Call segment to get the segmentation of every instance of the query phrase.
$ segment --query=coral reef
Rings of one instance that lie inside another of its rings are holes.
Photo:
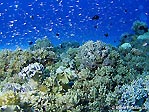
[[[108,56],[110,53],[110,47],[106,46],[105,43],[104,43],[100,41],[95,42],[91,41],[88,41],[88,42],[81,46],[80,45],[79,51],[76,57],[77,63],[80,63],[80,68],[86,68],[86,67],[90,69],[96,69],[99,65],[103,64],[107,65],[112,63],[109,62],[111,61],[108,57]]]
[[[58,55],[66,51],[70,48],[77,48],[81,45],[77,42],[64,42],[62,43],[58,46],[54,47],[54,52]]]
[[[35,44],[30,47],[30,50],[34,51],[35,50],[43,48],[42,49],[50,50],[54,47],[53,46],[49,40],[47,39],[49,38],[44,38],[42,39],[37,39],[35,43]]]
[[[122,95],[120,99],[118,104],[120,108],[120,112],[125,110],[126,111],[149,111],[149,105],[148,107],[149,101],[149,96],[148,98],[149,88],[149,76],[145,76],[147,77],[140,78],[132,82],[131,85],[125,84],[127,85],[123,85],[120,89],[120,90],[122,93]]]
[[[129,43],[136,40],[137,38],[138,37],[134,35],[129,33],[123,33],[121,36],[121,38],[120,45],[124,43]]]
[[[67,42],[60,45],[56,47],[52,46],[51,42],[46,38],[38,39],[34,45],[30,46],[30,48],[26,50],[19,49],[19,48],[14,51],[6,50],[0,51],[0,111],[34,112],[102,112],[135,111],[133,110],[142,111],[149,111],[148,104],[149,106],[149,98],[148,100],[149,89],[148,85],[149,79],[149,55],[148,40],[147,36],[148,32],[148,28],[146,24],[138,21],[133,24],[134,34],[125,33],[122,37],[121,43],[117,48],[106,44],[100,41],[92,42],[94,41],[89,41],[80,46],[77,42]],[[130,106],[138,109],[126,108]]]
[[[134,22],[132,28],[132,30],[136,33],[134,34],[141,35],[145,33],[148,32],[148,27],[146,23],[142,22],[137,20],[137,21]]]
[[[120,47],[120,48],[125,49],[131,49],[132,47],[130,43],[123,43]]]
[[[18,74],[21,70],[22,69],[32,63],[36,63],[36,62],[41,64],[46,67],[47,66],[52,64],[56,62],[57,60],[56,54],[51,50],[47,50],[42,48],[41,49],[37,49],[33,51],[29,50],[25,50],[17,49],[14,51],[4,50],[0,52],[0,63],[1,61],[0,70],[0,76],[1,76],[0,80],[4,80],[7,76],[8,77]]]
[[[149,64],[148,66],[149,60],[149,48],[148,44],[149,42],[148,35],[149,31],[148,33],[148,27],[146,23],[139,21],[135,21],[133,24],[132,28],[135,32],[135,34],[133,34],[125,33],[122,37],[122,40],[119,46],[119,52],[122,58],[125,62],[129,68],[133,68],[138,71],[137,72],[138,74],[142,74],[144,72],[142,71],[147,71],[149,70],[148,68]],[[128,49],[122,49],[122,45],[126,44],[126,41],[128,45],[129,43],[129,46],[132,46]],[[144,29],[142,29],[140,31],[140,27]],[[127,35],[125,36],[124,36],[125,34]],[[127,38],[124,38],[125,37]]]
[[[12,91],[8,91],[4,93],[0,93],[0,106],[9,105],[15,105],[19,104],[20,100],[19,96],[15,93]]]
[[[42,64],[35,62],[37,63],[32,63],[28,65],[29,66],[22,68],[24,69],[20,70],[22,71],[17,74],[24,79],[26,78],[26,79],[34,77],[37,73],[39,78],[41,73],[42,76],[43,70],[44,68]],[[37,77],[36,76],[36,78],[37,78]]]

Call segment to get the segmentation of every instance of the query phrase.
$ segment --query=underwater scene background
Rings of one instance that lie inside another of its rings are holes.
[[[9,1],[7,0],[1,0],[0,5],[0,24],[1,22],[0,32],[1,36],[0,41],[0,47],[1,49],[5,48],[14,49],[14,47],[18,46],[22,48],[27,48],[30,41],[34,43],[39,38],[47,37],[55,46],[65,41],[76,41],[82,44],[88,40],[101,40],[107,43],[113,44],[115,45],[119,44],[121,34],[125,32],[132,32],[131,29],[132,23],[137,20],[139,20],[148,23],[149,9],[148,4],[148,0],[131,0],[127,1],[123,0],[118,0],[114,1],[110,0],[69,0],[70,1],[64,0],[16,0]],[[99,18],[93,19],[96,14]],[[59,34],[59,36],[56,35]]]
[[[148,112],[149,110],[149,13],[148,0],[112,0],[41,0],[16,0],[12,1],[2,0],[0,2],[0,67],[0,112]]]

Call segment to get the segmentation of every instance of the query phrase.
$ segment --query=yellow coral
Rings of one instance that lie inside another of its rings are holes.
[[[19,96],[12,91],[8,91],[6,92],[1,94],[0,97],[0,106],[9,105],[15,105],[19,103],[20,101],[20,100]]]

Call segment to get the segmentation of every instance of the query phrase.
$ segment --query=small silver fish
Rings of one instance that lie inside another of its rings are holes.
[[[144,47],[148,45],[149,44],[146,42],[141,45]]]

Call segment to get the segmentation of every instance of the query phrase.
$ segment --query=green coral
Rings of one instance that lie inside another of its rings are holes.
[[[121,39],[119,47],[123,44],[125,43],[129,43],[132,47],[132,49],[127,50],[121,49],[120,52],[121,54],[121,51],[123,55],[124,53],[127,54],[131,52],[136,53],[134,54],[138,54],[135,52],[140,51],[139,55],[145,55],[147,56],[149,51],[149,47],[148,45],[149,41],[148,36],[149,33],[147,32],[149,32],[147,24],[141,21],[135,21],[133,24],[132,29],[135,33],[134,34],[126,33],[121,36]],[[135,49],[137,50],[134,50]],[[143,54],[140,54],[141,53]]]
[[[90,44],[91,48],[87,47],[90,49],[89,52],[93,52],[95,48],[96,53],[93,53],[95,63],[97,64],[97,68],[94,68],[94,70],[87,65],[84,65],[88,59],[93,59],[84,52],[80,56],[86,55],[84,57],[80,57],[79,53],[78,51],[82,49],[83,51],[85,45],[76,50],[72,52],[67,52],[61,55],[59,61],[53,65],[45,67],[49,70],[50,74],[50,77],[45,78],[38,86],[36,91],[31,96],[35,99],[37,99],[30,102],[30,106],[35,110],[42,111],[46,110],[47,111],[51,111],[53,110],[62,112],[63,111],[101,111],[106,110],[104,109],[110,110],[112,105],[113,106],[116,102],[116,96],[114,93],[115,89],[118,85],[122,85],[126,83],[129,83],[132,79],[132,77],[137,77],[136,75],[136,71],[133,69],[128,67],[125,63],[121,58],[121,56],[118,51],[117,51],[109,46],[107,48],[111,50],[110,51],[102,50],[107,47],[105,45],[102,47],[100,46],[104,45],[99,42],[93,43],[95,42],[90,42],[86,45]],[[74,68],[70,66],[71,59],[72,61],[73,59]],[[99,52],[103,52],[99,56],[97,55]],[[79,62],[79,66],[77,65],[77,61]],[[83,65],[82,69],[79,68],[81,68],[81,64]],[[112,97],[108,96],[112,94]],[[99,48],[101,47],[101,49],[97,49]],[[42,102],[40,103],[37,102]]]
[[[54,52],[52,51],[48,51],[45,49],[39,49],[34,51],[26,50],[16,49],[18,50],[12,51],[14,52],[6,50],[5,51],[1,51],[0,54],[0,63],[1,61],[0,70],[0,75],[1,79],[0,80],[4,80],[7,77],[15,76],[16,74],[20,72],[22,68],[28,65],[28,64],[38,62],[46,66],[51,65],[56,62],[57,58]]]
[[[34,51],[35,50],[43,48],[42,49],[50,50],[54,47],[53,46],[49,40],[48,38],[45,38],[41,39],[37,39],[35,43],[35,44],[30,47],[30,50]]]
[[[147,32],[148,32],[148,27],[146,23],[138,20],[134,22],[132,28],[132,29],[137,35],[141,35]]]

